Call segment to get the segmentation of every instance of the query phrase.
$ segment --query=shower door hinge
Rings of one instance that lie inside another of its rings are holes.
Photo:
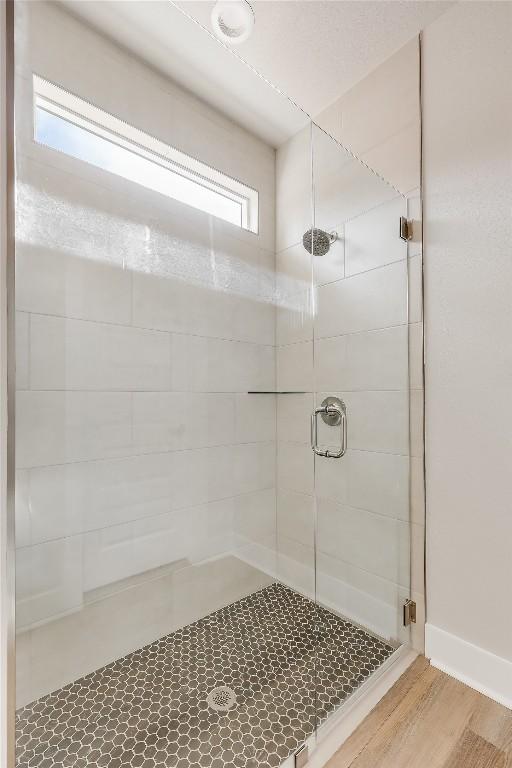
[[[400,238],[405,241],[408,241],[412,239],[412,221],[407,220],[407,218],[403,216],[400,217],[399,232]]]
[[[404,601],[403,610],[403,623],[405,627],[409,626],[412,623],[416,623],[416,604],[412,599],[408,599]]]
[[[295,768],[304,768],[307,764],[309,757],[309,750],[307,745],[303,744],[295,754],[295,761],[294,759]]]

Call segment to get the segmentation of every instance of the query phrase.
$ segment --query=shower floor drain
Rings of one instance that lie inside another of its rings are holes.
[[[207,702],[210,708],[216,711],[221,712],[230,710],[236,703],[236,694],[229,686],[220,686],[211,690],[207,697]]]

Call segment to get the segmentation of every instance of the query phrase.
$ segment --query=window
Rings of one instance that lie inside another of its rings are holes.
[[[139,130],[34,74],[34,135],[37,142],[84,161],[250,231],[258,233],[258,195],[257,191]]]

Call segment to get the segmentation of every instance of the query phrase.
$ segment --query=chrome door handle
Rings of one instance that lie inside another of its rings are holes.
[[[346,406],[339,398],[329,397],[322,402],[321,406],[315,409],[311,416],[311,447],[316,455],[329,458],[340,458],[344,456],[347,448],[347,423]],[[320,413],[324,422],[331,426],[340,426],[340,448],[336,451],[332,451],[327,448],[320,448],[318,445],[318,427],[317,420]]]

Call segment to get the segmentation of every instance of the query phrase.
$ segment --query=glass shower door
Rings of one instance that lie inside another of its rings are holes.
[[[319,725],[407,640],[408,630],[403,627],[402,603],[409,595],[409,423],[407,245],[399,236],[400,217],[406,215],[406,200],[316,125],[313,129],[313,185],[314,195],[313,266],[314,315],[313,326],[313,382],[312,441],[314,473],[317,636],[316,678]]]

